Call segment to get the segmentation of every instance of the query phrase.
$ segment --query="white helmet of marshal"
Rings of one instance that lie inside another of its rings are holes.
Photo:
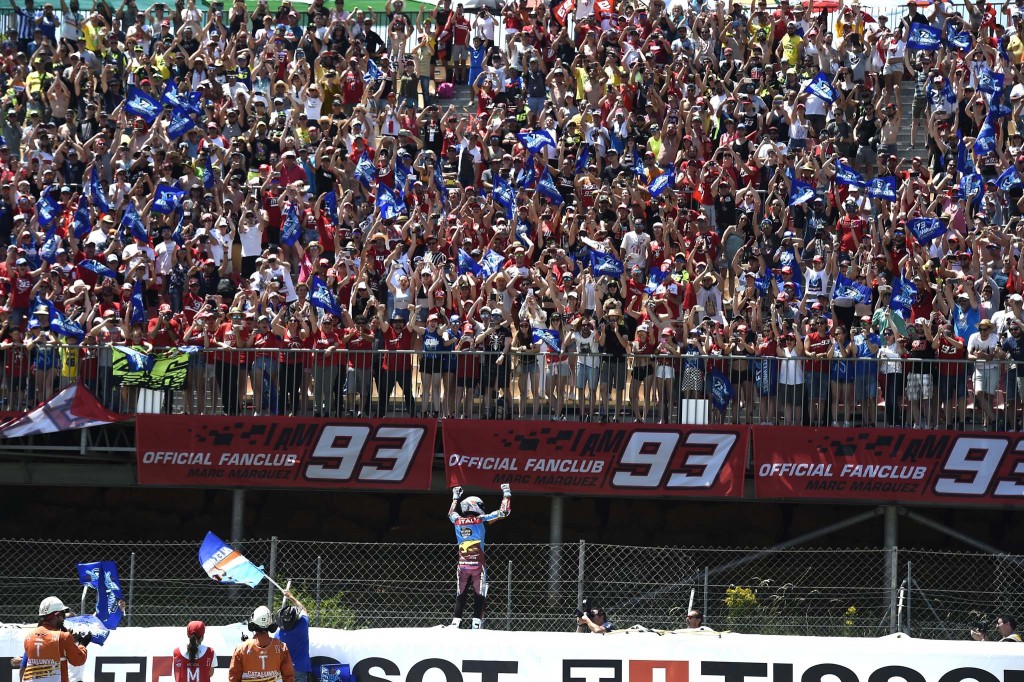
[[[471,513],[480,516],[484,515],[485,512],[482,499],[476,496],[472,496],[464,499],[461,503],[461,510],[463,514]]]

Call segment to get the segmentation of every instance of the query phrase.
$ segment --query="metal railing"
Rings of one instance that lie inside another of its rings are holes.
[[[1012,430],[1020,427],[1024,413],[1024,373],[1013,361],[923,360],[875,357],[818,359],[727,355],[705,356],[656,351],[652,354],[499,353],[470,350],[428,353],[421,351],[313,351],[307,350],[201,349],[190,356],[183,389],[154,391],[129,385],[114,369],[116,351],[108,346],[40,345],[33,349],[10,347],[0,349],[0,361],[19,369],[0,377],[0,410],[28,411],[79,380],[109,409],[122,412],[347,417],[429,417],[634,422],[812,425]],[[720,380],[726,381],[733,394],[723,412],[715,407]]]
[[[497,544],[488,546],[488,628],[511,630],[570,631],[575,627],[574,611],[584,597],[603,608],[619,627],[683,628],[689,607],[702,608],[709,628],[753,633],[834,636],[879,636],[891,632],[891,622],[916,637],[964,639],[975,622],[993,622],[998,614],[1020,614],[1024,608],[1024,557],[898,549],[805,549],[767,550],[626,546],[595,544]],[[198,617],[210,624],[227,624],[245,619],[257,604],[277,602],[280,597],[270,588],[225,587],[208,579],[196,561],[198,543],[95,543],[0,539],[0,579],[7,588],[0,593],[0,622],[32,622],[40,600],[52,593],[77,606],[81,592],[74,563],[101,559],[117,561],[127,605],[126,624],[137,626],[178,626]],[[278,583],[289,582],[317,626],[338,628],[427,627],[448,622],[454,602],[452,588],[457,548],[447,543],[418,544],[304,542],[272,539],[237,542],[235,546],[254,562],[267,565]],[[898,568],[898,596],[886,581],[886,565],[891,562]],[[95,592],[82,602],[87,612],[95,605]]]

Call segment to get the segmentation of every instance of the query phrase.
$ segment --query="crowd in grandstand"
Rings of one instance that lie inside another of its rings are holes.
[[[23,0],[3,43],[0,164],[0,279],[4,409],[25,409],[51,398],[62,384],[82,378],[110,408],[133,410],[136,389],[119,384],[117,347],[132,359],[176,347],[189,356],[182,410],[238,414],[493,416],[678,421],[690,400],[707,400],[734,422],[940,426],[1013,427],[1018,396],[1016,361],[1024,363],[1020,221],[1024,167],[1021,3],[908,6],[899,16],[871,15],[856,3],[662,2],[564,0],[552,7],[518,2],[472,14],[446,0],[413,13],[389,0],[385,19],[337,0],[315,0],[303,11],[289,3],[198,7],[193,0],[138,10],[132,0],[83,12],[75,0],[41,8]],[[907,127],[923,154],[902,160],[898,134]],[[471,92],[470,107],[453,107],[446,98]]]

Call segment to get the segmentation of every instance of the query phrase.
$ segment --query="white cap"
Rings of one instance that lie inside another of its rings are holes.
[[[269,628],[273,623],[273,616],[269,608],[264,605],[261,605],[255,609],[251,619],[252,623],[263,629]]]
[[[60,599],[55,596],[51,596],[46,598],[40,603],[38,615],[41,617],[49,615],[54,613],[67,611],[68,610]]]

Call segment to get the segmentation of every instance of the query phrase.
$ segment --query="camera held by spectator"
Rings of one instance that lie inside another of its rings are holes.
[[[991,625],[986,621],[978,621],[973,624],[970,633],[971,638],[976,641],[1023,642],[1021,635],[1016,632],[1017,627],[1017,623],[1015,619],[1007,615],[1003,615],[996,618],[994,625],[996,633],[996,637],[990,641],[986,635]]]
[[[575,611],[577,626],[576,633],[588,633],[605,634],[614,630],[614,624],[609,621],[604,611],[600,608],[590,604],[588,599],[584,599],[579,609]]]

